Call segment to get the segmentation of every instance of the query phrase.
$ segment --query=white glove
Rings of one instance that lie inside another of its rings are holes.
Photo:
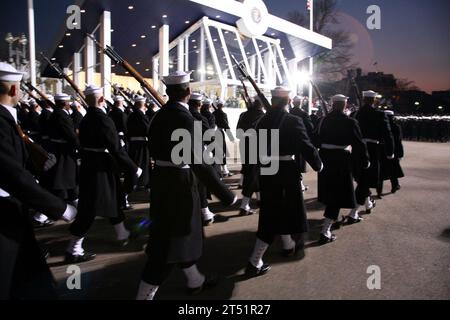
[[[139,167],[136,173],[138,179],[139,177],[140,179],[140,177],[142,174],[143,170],[140,168]]]
[[[68,204],[64,213],[62,217],[62,221],[63,220],[66,222],[70,222],[74,220],[77,214],[77,209],[73,206],[69,204]]]

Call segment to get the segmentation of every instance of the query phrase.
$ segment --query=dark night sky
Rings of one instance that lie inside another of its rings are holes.
[[[387,73],[393,73],[398,77],[414,80],[419,87],[426,91],[450,89],[450,1],[446,0],[338,0],[341,17],[340,28],[344,28],[350,31],[355,42],[354,60],[366,71],[375,71],[374,62],[378,61],[378,69]],[[35,0],[37,39],[38,50],[45,50],[49,47],[64,21],[67,5],[72,4],[74,0]],[[14,33],[27,32],[26,5],[27,0],[18,0],[2,3],[2,18],[0,22],[0,36],[3,37],[9,31]],[[288,12],[294,9],[304,11],[306,6],[306,0],[265,0],[270,12],[281,17],[287,17]],[[367,16],[366,11],[367,7],[373,4],[379,5],[381,9],[382,21],[381,30],[370,31],[366,27]],[[0,47],[6,47],[3,40]]]

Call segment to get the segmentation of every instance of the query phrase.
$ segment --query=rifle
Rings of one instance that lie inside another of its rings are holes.
[[[125,60],[111,47],[107,45],[104,49],[98,42],[93,35],[87,34],[88,37],[92,39],[95,44],[101,49],[104,54],[108,56],[111,60],[120,65],[132,76],[137,80],[145,92],[158,102],[159,105],[162,106],[166,103],[160,95],[143,77],[140,73]]]
[[[50,59],[47,58],[42,52],[40,53],[43,58],[49,65],[51,67],[58,73],[58,76],[68,82],[78,96],[82,104],[87,108],[88,106],[85,100],[85,96],[84,95],[74,81],[66,74],[64,72],[56,63],[52,63]]]
[[[248,92],[247,88],[243,80],[241,78],[241,82],[243,86],[244,91],[243,93],[243,97],[245,102],[247,106],[247,108],[251,106],[251,99]]]
[[[35,87],[29,82],[24,82],[24,84],[28,87],[31,92],[34,91],[38,93],[38,95],[42,97],[45,102],[53,108],[57,108],[56,107],[55,103],[54,103],[48,99],[48,97],[41,91]]]
[[[116,92],[125,99],[125,100],[130,106],[134,104],[133,103],[131,99],[117,86],[113,84],[107,79],[105,79]]]
[[[321,102],[321,106],[324,116],[327,116],[329,112],[328,111],[328,104],[323,97],[317,85],[311,80],[310,81],[313,88],[316,93],[316,94],[319,98]]]
[[[232,54],[231,56],[243,78],[247,79],[251,84],[254,88],[257,93],[258,96],[262,102],[265,108],[267,109],[271,108],[271,105],[254,80],[251,76],[245,69],[236,59]]]
[[[21,87],[22,91],[23,91],[27,94],[28,94],[29,97],[37,101],[39,100],[27,87],[25,84],[26,83],[21,82]]]
[[[56,164],[56,159],[54,155],[49,153],[38,144],[33,141],[27,134],[25,134],[19,124],[16,124],[16,129],[20,137],[24,143],[27,149],[32,163],[38,174],[39,175],[47,171]]]

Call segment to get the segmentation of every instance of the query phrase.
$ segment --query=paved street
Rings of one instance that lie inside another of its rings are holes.
[[[450,144],[405,142],[406,156],[402,164],[407,177],[401,180],[402,190],[394,195],[389,194],[391,183],[385,183],[385,195],[371,215],[365,215],[362,224],[344,227],[335,231],[338,239],[335,243],[320,248],[316,244],[322,221],[323,207],[316,201],[317,189],[317,175],[311,172],[306,175],[306,184],[310,187],[305,196],[311,230],[308,235],[304,252],[297,257],[286,260],[280,256],[281,245],[278,241],[268,252],[265,260],[274,267],[266,276],[246,280],[241,274],[254,244],[258,215],[242,218],[237,216],[237,207],[230,211],[213,202],[211,210],[230,219],[225,222],[215,224],[207,228],[204,253],[200,266],[202,270],[217,272],[223,276],[221,286],[195,297],[195,299],[450,299]],[[85,242],[85,249],[99,254],[96,260],[80,265],[82,272],[82,290],[66,290],[66,266],[61,264],[63,254],[68,238],[68,226],[61,222],[50,228],[38,231],[38,238],[50,247],[51,255],[48,261],[59,284],[59,289],[63,299],[134,299],[145,258],[142,249],[146,241],[145,233],[135,242],[124,248],[119,248],[114,242],[114,230],[104,219],[98,219]],[[177,269],[157,294],[156,299],[193,299],[184,293],[184,277]],[[136,209],[127,213],[130,228],[135,227],[147,214],[146,193],[138,193],[131,198]],[[368,277],[367,268],[373,265],[381,268],[381,290],[369,290],[366,284]],[[236,190],[239,178],[238,174],[227,181]]]

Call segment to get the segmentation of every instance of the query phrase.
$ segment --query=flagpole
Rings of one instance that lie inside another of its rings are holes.
[[[310,2],[310,30],[314,32],[314,20],[313,22],[314,14],[314,0],[309,0]],[[313,101],[313,89],[312,84],[310,81],[309,88],[309,99],[308,112],[311,116],[312,113]],[[313,72],[313,65],[314,61],[313,57],[309,57],[309,73],[312,80]]]

